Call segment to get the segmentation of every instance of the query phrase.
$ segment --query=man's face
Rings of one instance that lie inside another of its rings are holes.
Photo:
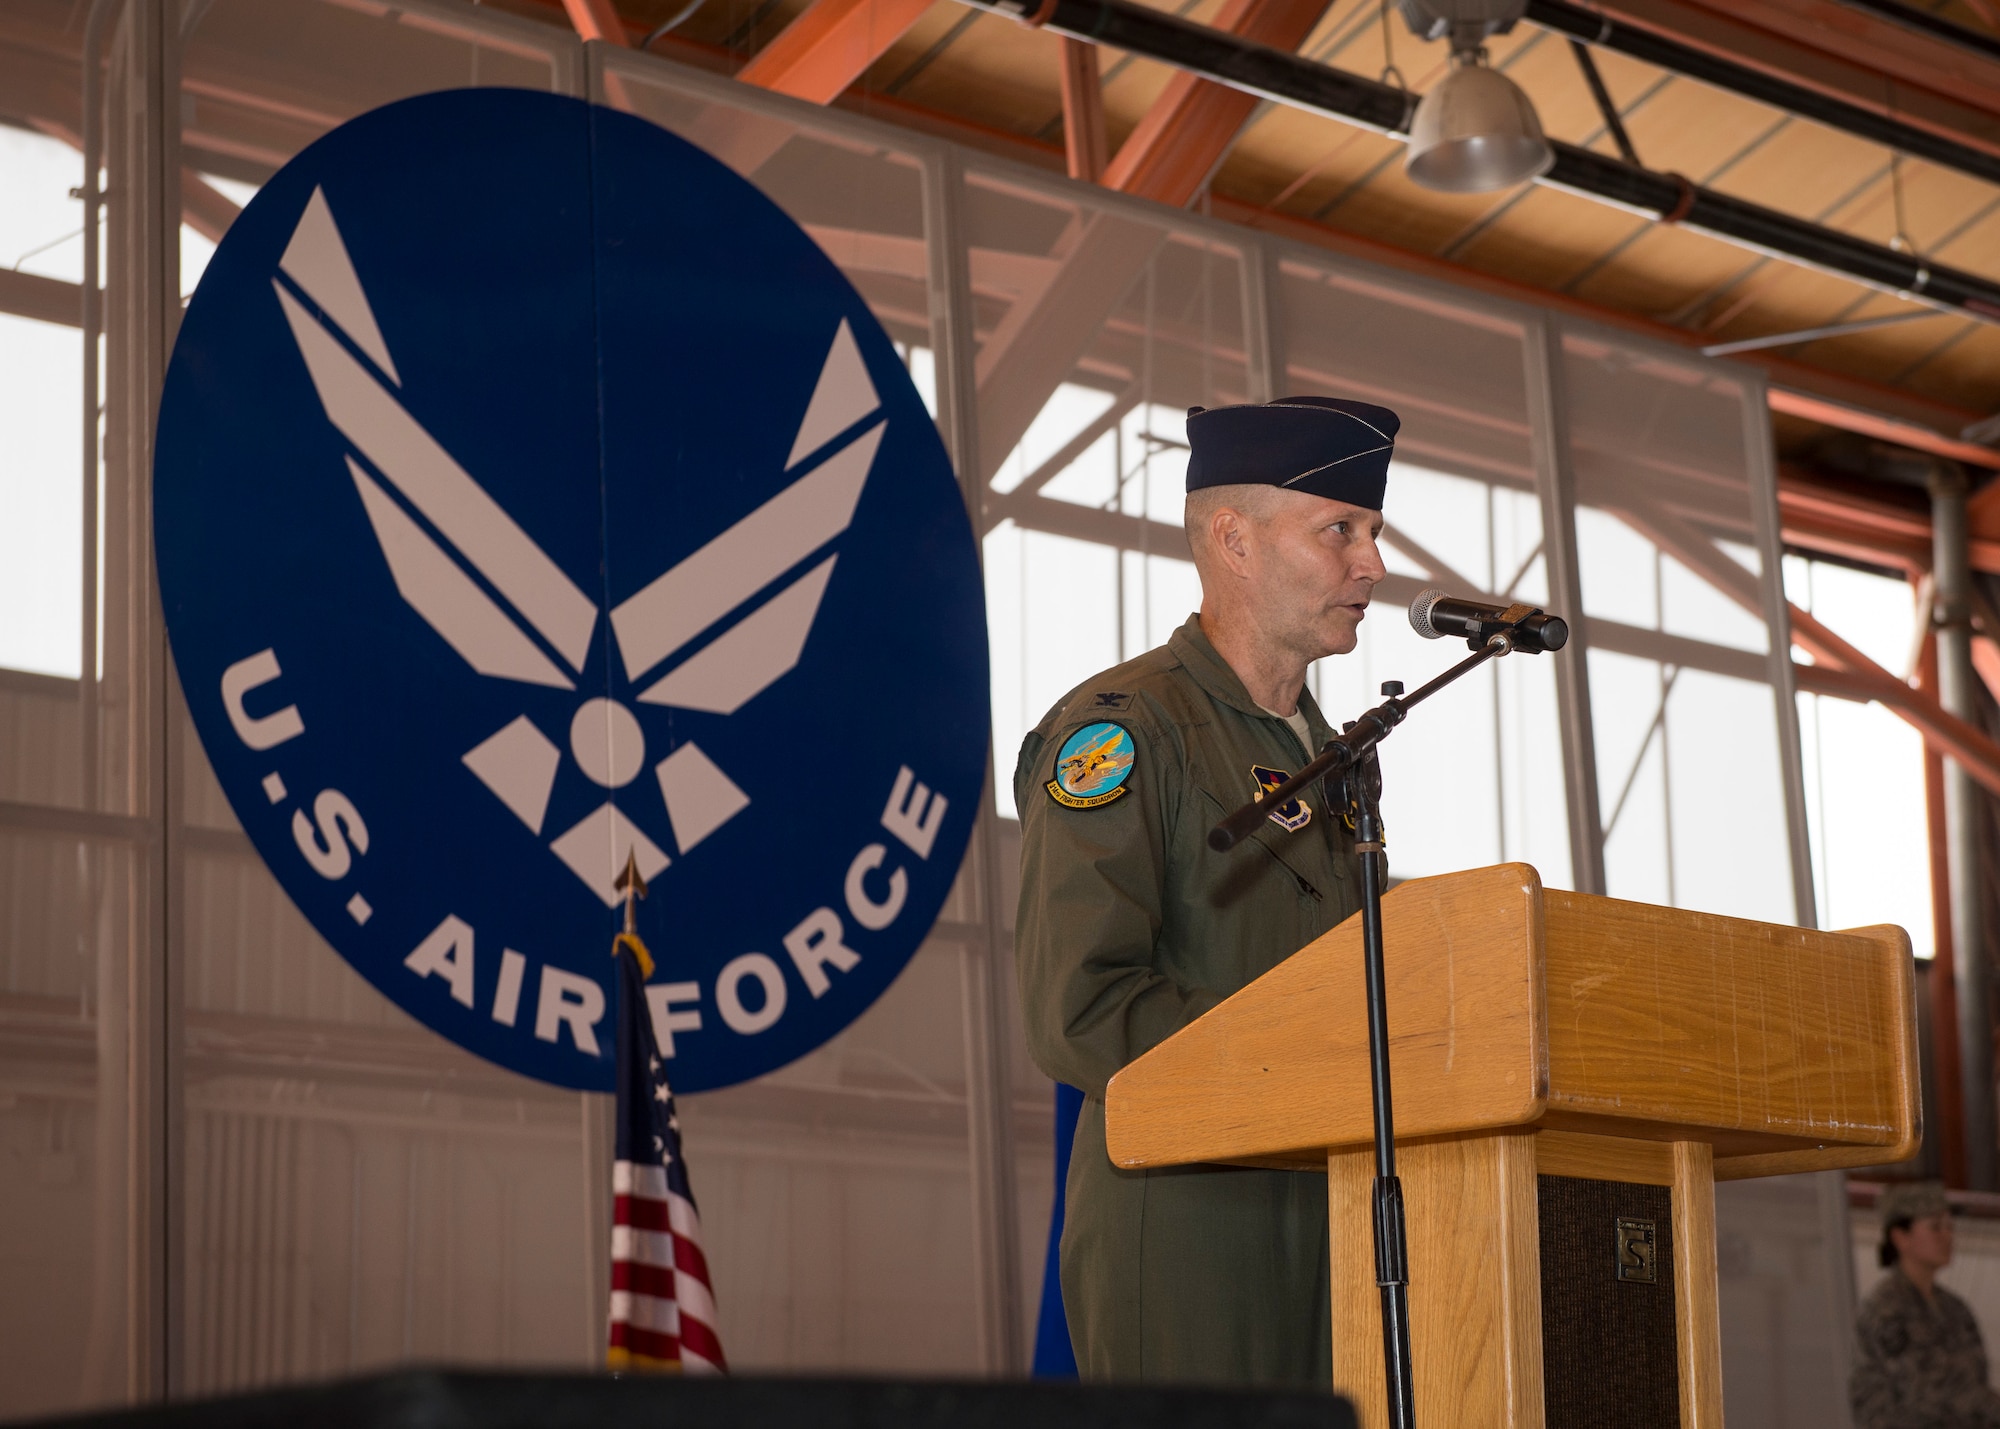
[[[1353,651],[1374,587],[1387,574],[1376,542],[1384,523],[1380,512],[1304,493],[1276,489],[1263,519],[1251,531],[1250,595],[1262,628],[1306,661]]]

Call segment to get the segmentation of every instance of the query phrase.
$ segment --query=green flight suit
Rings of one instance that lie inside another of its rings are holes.
[[[1166,644],[1078,686],[1024,740],[1014,780],[1024,836],[1016,947],[1027,1044],[1041,1070],[1087,1095],[1073,1145],[1060,1264],[1064,1304],[1083,1377],[1326,1387],[1332,1374],[1325,1174],[1203,1166],[1128,1173],[1112,1166],[1106,1151],[1103,1096],[1111,1075],[1358,910],[1359,880],[1348,836],[1316,787],[1306,798],[1311,821],[1291,832],[1270,820],[1228,854],[1210,851],[1205,838],[1217,820],[1259,792],[1252,766],[1295,772],[1309,757],[1286,722],[1261,710],[1192,618]],[[1047,790],[1066,739],[1095,722],[1120,724],[1133,740],[1134,760],[1119,796],[1091,808],[1063,805]],[[1309,694],[1299,696],[1316,749],[1332,734]]]

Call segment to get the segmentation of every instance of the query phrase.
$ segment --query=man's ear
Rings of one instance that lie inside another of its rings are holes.
[[[1240,576],[1246,574],[1250,558],[1250,544],[1249,521],[1245,513],[1231,506],[1220,506],[1211,514],[1209,529],[1210,544],[1217,556],[1233,574]]]

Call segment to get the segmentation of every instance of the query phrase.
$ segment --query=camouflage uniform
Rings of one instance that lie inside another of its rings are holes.
[[[1899,1269],[1892,1268],[1866,1299],[1859,1315],[1856,1363],[1849,1383],[1855,1429],[2000,1429],[2000,1396],[1988,1385],[1986,1357],[1978,1325],[1966,1303],[1939,1284],[1930,1302]]]
[[[1016,944],[1027,1043],[1040,1068],[1086,1093],[1070,1164],[1059,1270],[1070,1332],[1083,1378],[1329,1386],[1331,1377],[1327,1185],[1324,1173],[1200,1166],[1124,1172],[1107,1158],[1103,1095],[1111,1075],[1357,911],[1359,890],[1351,839],[1316,788],[1289,829],[1269,820],[1233,851],[1217,854],[1205,842],[1211,825],[1259,791],[1254,769],[1296,771],[1308,754],[1284,719],[1261,710],[1192,617],[1166,645],[1077,687],[1024,739],[1014,783],[1023,826],[1022,882]],[[1074,808],[1048,790],[1068,738],[1103,721],[1125,730],[1135,750],[1124,797]],[[1315,747],[1332,733],[1308,693],[1298,700]]]
[[[1867,1297],[1858,1316],[1856,1358],[1849,1385],[1855,1429],[2000,1429],[2000,1395],[1989,1385],[1987,1361],[1979,1328],[1968,1305],[1941,1285],[1934,1285],[1928,1299],[1899,1267],[1892,1267]],[[1880,1206],[1885,1238],[1889,1224],[1949,1212],[1942,1190],[1934,1184],[1896,1186],[1886,1193]]]

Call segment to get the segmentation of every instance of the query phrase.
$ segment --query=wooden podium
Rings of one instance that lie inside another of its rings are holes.
[[[1893,925],[1830,934],[1544,889],[1531,866],[1511,864],[1403,883],[1384,898],[1387,994],[1399,1167],[1407,1202],[1414,1382],[1419,1429],[1596,1424],[1717,1429],[1722,1424],[1713,1181],[1903,1161],[1920,1140],[1913,977],[1907,934]],[[1128,1169],[1202,1162],[1326,1169],[1329,1181],[1334,1386],[1354,1399],[1365,1427],[1384,1423],[1382,1332],[1371,1239],[1372,1136],[1359,917],[1350,919],[1119,1073],[1107,1088],[1107,1140],[1112,1161]]]

